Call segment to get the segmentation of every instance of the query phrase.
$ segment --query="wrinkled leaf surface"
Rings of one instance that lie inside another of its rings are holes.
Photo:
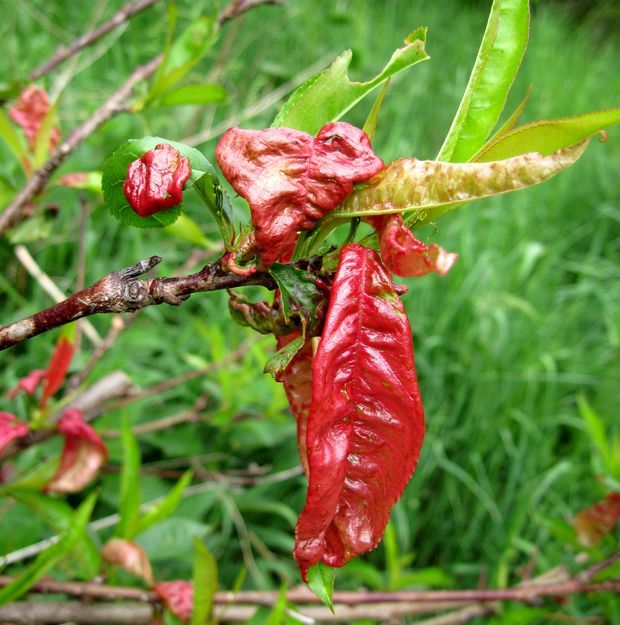
[[[306,503],[297,523],[295,555],[304,578],[309,568],[321,561],[331,566],[341,566],[352,558],[375,548],[380,541],[393,504],[399,499],[416,465],[424,433],[423,409],[416,378],[410,326],[389,274],[374,251],[354,243],[343,247],[333,287],[324,330],[313,364],[312,400],[306,437],[309,469],[309,485]]]

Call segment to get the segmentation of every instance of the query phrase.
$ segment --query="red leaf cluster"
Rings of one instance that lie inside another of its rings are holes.
[[[45,90],[34,85],[30,85],[21,93],[18,101],[14,106],[9,109],[9,114],[12,120],[22,128],[27,139],[30,150],[33,151],[35,147],[38,134],[44,119],[51,109],[48,96]],[[50,151],[54,150],[60,138],[60,130],[55,126],[51,131],[50,136]]]
[[[216,157],[223,174],[237,192],[248,201],[255,230],[256,246],[262,265],[268,267],[285,255],[294,244],[299,231],[312,229],[316,222],[341,203],[353,191],[353,185],[367,180],[383,169],[384,163],[372,150],[369,139],[363,131],[347,123],[335,122],[323,126],[315,138],[305,132],[286,128],[272,128],[260,131],[231,128],[221,138],[216,149]]]
[[[45,489],[47,492],[72,493],[82,490],[94,477],[107,460],[108,454],[106,445],[92,427],[86,423],[82,412],[76,408],[68,408],[63,414],[56,429],[65,437],[64,445],[59,467],[52,479]]]
[[[179,580],[155,583],[153,588],[157,595],[164,603],[171,613],[183,622],[188,622],[191,618],[193,610],[194,592],[192,583],[187,581]]]
[[[17,439],[22,438],[27,434],[29,429],[28,424],[18,421],[14,414],[4,412],[0,412],[0,453],[13,441]]]
[[[435,244],[427,246],[415,237],[411,231],[404,223],[400,213],[369,217],[367,221],[376,229],[379,239],[381,256],[387,268],[393,273],[402,277],[419,277],[435,271],[443,276],[448,272],[459,255],[453,253],[449,253]]]
[[[14,399],[20,391],[22,391],[31,396],[33,395],[39,385],[47,376],[47,370],[38,369],[32,371],[23,378],[20,379],[15,387],[9,390],[6,394],[7,398]]]
[[[160,211],[172,208],[181,202],[183,198],[183,187],[192,172],[188,158],[180,156],[179,152],[169,144],[159,144],[152,150],[147,151],[138,159],[130,163],[124,186],[124,193],[129,203],[137,214],[143,217],[147,217]]]
[[[375,548],[381,539],[392,506],[400,497],[416,466],[424,434],[424,415],[415,372],[410,326],[390,276],[376,253],[358,244],[349,244],[342,249],[323,332],[312,366],[312,399],[308,416],[306,440],[309,472],[309,485],[306,502],[297,524],[295,555],[305,579],[307,569],[321,561],[331,566],[342,566],[353,557]]]
[[[606,535],[613,531],[615,527],[620,521],[620,493],[616,492],[612,492],[603,500],[598,502],[592,506],[581,511],[576,514],[573,522],[578,541],[589,548],[598,542]]]

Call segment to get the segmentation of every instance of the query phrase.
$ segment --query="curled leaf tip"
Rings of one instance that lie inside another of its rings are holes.
[[[169,209],[181,203],[183,196],[183,187],[189,178],[191,171],[189,159],[180,155],[179,151],[169,144],[159,144],[152,150],[147,151],[138,159],[129,164],[127,175],[123,188],[127,200],[136,213],[143,217],[147,217],[160,211]]]
[[[193,612],[194,594],[193,585],[190,581],[176,580],[175,581],[161,582],[154,584],[153,588],[155,592],[171,613],[185,623],[190,621]]]
[[[142,578],[149,583],[153,582],[152,569],[147,555],[144,551],[137,543],[122,539],[113,538],[104,545],[101,554],[102,558],[107,562],[122,567],[127,571],[137,576]]]
[[[68,408],[63,414],[57,426],[58,431],[63,435],[65,440],[59,467],[45,490],[48,492],[73,493],[81,490],[92,481],[101,467],[106,463],[108,455],[106,445],[92,427],[85,422],[83,412],[76,408]]]
[[[284,256],[294,245],[299,231],[311,230],[316,222],[341,203],[352,191],[354,185],[367,180],[383,169],[384,163],[372,150],[369,139],[363,131],[347,123],[333,122],[321,128],[315,138],[305,132],[287,128],[272,128],[260,131],[231,128],[221,138],[216,149],[216,158],[224,175],[238,193],[248,201],[255,230],[257,252],[264,267],[269,267]]]
[[[366,220],[376,229],[379,239],[381,256],[387,268],[393,273],[402,277],[419,277],[435,271],[442,276],[448,273],[458,257],[456,253],[450,253],[435,244],[428,246],[416,238],[411,231],[405,224],[400,214],[390,214],[382,216],[371,216]]]
[[[18,421],[17,417],[10,413],[0,412],[0,453],[13,441],[25,437],[29,430],[28,424]]]
[[[8,399],[13,399],[21,390],[27,394],[32,396],[41,382],[46,378],[48,370],[38,369],[32,371],[23,378],[20,379],[16,386],[7,392],[6,395]]]
[[[28,142],[28,145],[31,151],[35,150],[38,135],[44,120],[51,108],[48,95],[46,90],[35,85],[30,85],[21,93],[18,101],[14,106],[9,109],[9,114],[12,120],[22,128]],[[60,138],[60,131],[57,127],[53,127],[50,132],[50,151],[54,150]]]

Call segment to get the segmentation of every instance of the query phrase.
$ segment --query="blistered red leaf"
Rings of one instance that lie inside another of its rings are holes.
[[[180,580],[175,581],[161,582],[154,584],[153,588],[159,598],[160,598],[171,613],[183,622],[188,622],[191,618],[193,610],[193,604],[194,596],[193,585],[191,582]]]
[[[152,150],[146,152],[138,159],[130,163],[124,186],[124,193],[129,203],[137,214],[143,217],[152,215],[160,211],[172,208],[181,202],[183,198],[183,187],[191,173],[191,166],[188,158],[184,157],[170,144],[159,144]]]
[[[21,379],[19,381],[17,385],[6,393],[7,398],[12,399],[21,391],[22,391],[29,395],[33,395],[39,384],[47,377],[47,370],[33,370],[28,375]]]
[[[306,503],[297,523],[295,556],[305,579],[308,568],[322,561],[331,566],[341,566],[354,557],[375,548],[381,539],[392,506],[400,497],[416,466],[424,434],[424,416],[415,370],[410,326],[389,274],[375,252],[358,244],[349,244],[342,249],[323,332],[313,363],[312,403],[308,419],[307,438],[309,485]]]
[[[311,403],[312,391],[312,362],[313,356],[311,342],[308,340],[292,360],[278,380],[283,383],[291,411],[297,422],[297,441],[299,455],[304,472],[308,474],[308,464],[306,442],[307,421]],[[300,332],[294,332],[284,336],[277,337],[277,350],[281,349],[299,336]]]
[[[28,433],[28,424],[18,421],[15,415],[4,412],[0,412],[0,453],[13,441],[17,439],[22,438]]]
[[[223,174],[237,192],[249,202],[256,235],[256,246],[262,265],[268,267],[288,252],[295,241],[299,231],[311,229],[317,221],[342,202],[353,189],[353,185],[367,180],[383,169],[383,161],[374,154],[367,136],[363,131],[347,123],[335,122],[323,127],[315,138],[305,132],[284,128],[272,128],[260,131],[231,128],[221,138],[216,149],[216,157]]]
[[[50,110],[50,105],[48,96],[45,90],[34,85],[30,85],[22,92],[16,105],[9,109],[9,114],[12,120],[22,128],[27,139],[30,150],[34,150],[38,134],[44,119]],[[55,126],[51,131],[50,136],[50,151],[54,150],[60,138],[60,130]]]
[[[63,414],[56,429],[64,436],[64,445],[59,466],[54,476],[45,489],[48,492],[55,492],[72,493],[80,491],[92,481],[101,467],[106,463],[108,455],[106,445],[92,427],[86,423],[82,412],[76,408],[68,408]]]
[[[122,539],[110,539],[103,547],[101,553],[102,558],[107,562],[122,567],[127,571],[137,576],[142,578],[149,583],[153,582],[151,566],[148,557],[142,548],[134,542]]]
[[[448,272],[458,257],[457,254],[447,252],[436,244],[426,245],[415,237],[411,231],[404,223],[400,213],[378,216],[374,216],[367,219],[376,230],[379,238],[381,256],[386,267],[393,273],[402,277],[419,277],[435,271],[443,276]]]
[[[620,521],[620,493],[616,492],[612,492],[603,500],[598,502],[592,506],[581,511],[576,514],[573,523],[577,537],[580,543],[588,547],[595,545],[598,542],[606,535],[613,531],[615,527]]]
[[[42,409],[46,406],[48,400],[56,393],[63,383],[65,379],[73,356],[74,348],[73,344],[68,338],[63,336],[60,339],[51,358],[45,379],[44,385],[39,407]]]

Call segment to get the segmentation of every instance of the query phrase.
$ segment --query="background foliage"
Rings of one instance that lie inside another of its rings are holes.
[[[518,581],[517,571],[531,561],[540,572],[563,562],[572,567],[579,548],[567,523],[577,511],[601,499],[601,461],[576,400],[582,396],[603,422],[609,444],[617,430],[617,382],[620,377],[620,195],[619,188],[620,132],[614,129],[606,146],[593,143],[585,157],[566,173],[535,189],[478,203],[445,217],[437,224],[442,246],[461,255],[450,275],[411,281],[405,303],[411,319],[428,430],[419,468],[394,513],[382,547],[359,562],[351,562],[338,577],[338,588],[405,588],[413,584],[474,586],[482,579],[495,586]],[[191,408],[203,393],[208,403],[200,421],[140,436],[143,501],[149,501],[170,491],[170,476],[192,465],[207,480],[200,493],[184,499],[175,515],[137,536],[161,578],[191,577],[194,535],[202,538],[218,562],[221,588],[231,588],[244,565],[248,572],[246,587],[269,588],[300,581],[292,555],[294,522],[305,496],[302,476],[245,487],[218,480],[218,474],[257,465],[277,472],[298,466],[294,428],[281,387],[260,372],[273,347],[269,337],[255,341],[250,331],[229,322],[225,293],[195,295],[180,308],[161,307],[144,310],[92,374],[91,381],[120,368],[142,388],[216,361],[251,340],[241,361],[162,394],[101,416],[95,424],[101,433],[120,430],[123,417],[135,425]],[[394,79],[383,108],[374,147],[386,162],[400,156],[433,157],[441,144],[466,83],[485,24],[487,3],[392,0],[388,2],[295,0],[278,9],[261,9],[229,27],[211,56],[192,70],[196,80],[217,80],[228,90],[228,100],[218,106],[167,108],[116,118],[89,140],[63,168],[63,172],[100,169],[105,158],[127,138],[157,135],[186,140],[236,115],[233,125],[257,128],[269,126],[277,107],[253,116],[247,108],[316,62],[353,48],[352,77],[363,81],[380,69],[400,40],[416,25],[428,25],[430,60]],[[613,106],[620,90],[620,44],[595,19],[579,21],[564,3],[535,2],[528,51],[506,110],[512,110],[533,84],[534,90],[522,121],[563,116]],[[59,100],[58,115],[65,129],[86,118],[131,70],[161,50],[166,29],[163,5],[141,15],[62,68],[46,86]],[[123,4],[119,0],[91,3],[22,1],[3,6],[1,83],[19,78],[49,56],[58,44],[73,40],[94,17],[110,15]],[[171,275],[183,265],[196,246],[170,232],[122,228],[101,206],[101,197],[91,194],[86,241],[86,283],[155,253],[164,257],[160,273]],[[59,212],[16,233],[63,291],[74,291],[78,248],[79,195],[59,187],[48,198]],[[0,307],[3,323],[25,316],[51,303],[15,260],[10,243],[0,242]],[[49,535],[54,530],[24,504],[0,498],[0,553],[7,553]],[[46,366],[57,336],[45,335],[3,354],[0,390],[10,389],[29,370]],[[120,438],[108,438],[112,467],[103,477],[94,519],[118,511]],[[22,468],[34,467],[59,444],[54,441],[27,451],[19,461]],[[203,10],[202,3],[178,2],[180,24],[188,24]],[[20,180],[10,158],[0,158],[0,185]],[[608,597],[603,605],[583,609],[620,619],[618,600]],[[214,222],[196,205],[192,216],[216,242]],[[372,102],[365,102],[345,119],[361,127]],[[85,342],[72,367],[77,371],[87,359],[91,348]],[[575,616],[584,615],[580,599],[571,599],[565,610]],[[197,145],[212,160],[216,138]],[[104,334],[111,320],[92,317],[93,324]],[[440,240],[429,226],[423,238]],[[218,254],[207,240],[204,250]],[[35,224],[42,237],[32,240]],[[0,410],[10,407],[2,396]]]

